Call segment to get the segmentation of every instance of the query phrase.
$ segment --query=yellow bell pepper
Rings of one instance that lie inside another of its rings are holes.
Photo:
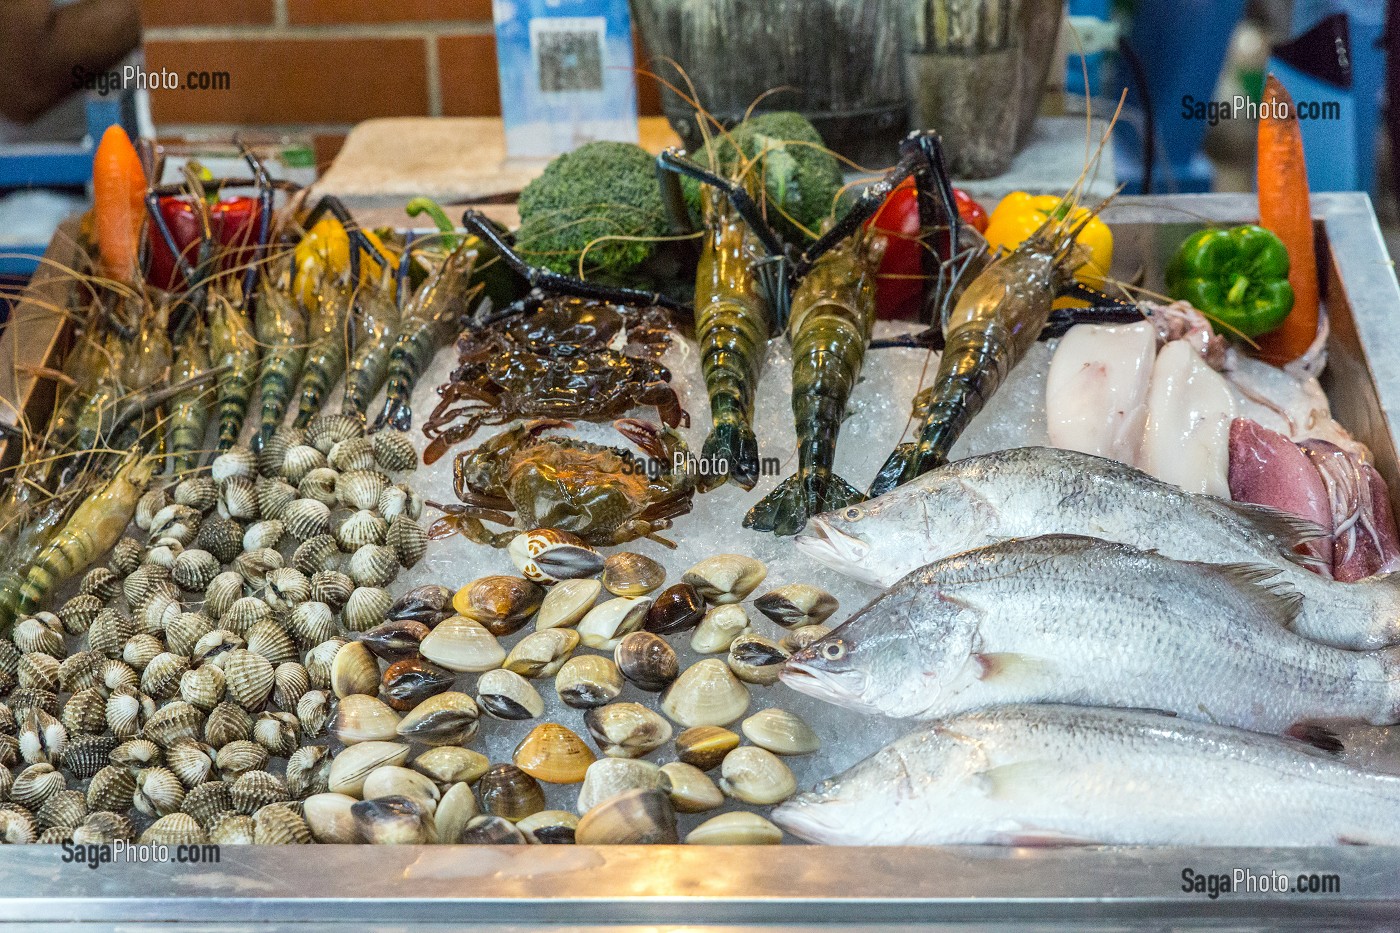
[[[322,218],[304,235],[295,248],[294,261],[297,271],[297,292],[304,306],[309,307],[315,301],[322,276],[327,273],[337,276],[343,274],[349,267],[349,236],[336,218],[327,216]],[[362,228],[361,232],[390,262],[397,262],[397,252],[388,246],[371,230]],[[361,280],[377,278],[382,271],[381,265],[365,252],[361,258]]]
[[[1036,231],[1049,217],[1062,216],[1066,209],[1061,198],[1053,195],[1034,196],[1024,192],[1014,192],[1004,197],[991,214],[985,237],[990,247],[1012,250]],[[1100,218],[1092,217],[1075,240],[1082,249],[1084,260],[1075,273],[1075,279],[1088,286],[1101,290],[1112,262],[1113,238],[1109,228]],[[1087,208],[1073,209],[1072,218],[1075,224],[1081,223],[1088,214]]]

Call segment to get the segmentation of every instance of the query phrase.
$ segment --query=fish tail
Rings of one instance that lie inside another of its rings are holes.
[[[743,526],[782,535],[793,535],[800,531],[812,515],[835,510],[863,501],[865,497],[860,491],[839,476],[824,470],[809,470],[796,473],[784,480],[749,511],[744,520]]]
[[[728,479],[746,490],[752,489],[759,477],[759,460],[757,439],[752,427],[745,421],[734,417],[717,420],[703,445],[702,456],[710,466],[710,476],[700,476],[698,481],[702,489],[708,490],[722,484]]]

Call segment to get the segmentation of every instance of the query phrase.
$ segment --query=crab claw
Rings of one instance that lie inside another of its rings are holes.
[[[678,436],[673,432],[653,423],[631,418],[624,418],[613,421],[613,428],[645,453],[653,458],[670,462],[679,440]]]

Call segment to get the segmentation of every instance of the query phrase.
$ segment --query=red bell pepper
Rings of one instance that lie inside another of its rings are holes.
[[[877,274],[876,304],[878,317],[890,319],[917,317],[924,287],[923,252],[926,247],[920,240],[920,220],[914,179],[908,178],[894,189],[877,212],[867,223],[867,227],[874,228],[887,238],[886,249]],[[987,211],[964,191],[953,189],[960,218],[980,232],[985,232],[988,221]]]
[[[215,247],[220,253],[219,269],[227,271],[252,260],[252,252],[256,242],[260,209],[257,197],[235,196],[212,202],[207,205]],[[181,253],[192,266],[197,263],[201,236],[201,224],[194,200],[187,196],[168,196],[160,199],[159,209]],[[151,246],[146,280],[154,286],[168,290],[187,287],[170,251],[152,219],[147,233]]]

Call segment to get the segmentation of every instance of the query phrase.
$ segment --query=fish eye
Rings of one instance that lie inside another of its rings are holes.
[[[838,661],[845,657],[847,653],[847,649],[843,641],[838,640],[827,643],[822,649],[822,654],[824,658],[830,661]]]
[[[843,516],[846,520],[854,522],[860,520],[863,516],[863,510],[856,506],[851,506],[844,510]]]

